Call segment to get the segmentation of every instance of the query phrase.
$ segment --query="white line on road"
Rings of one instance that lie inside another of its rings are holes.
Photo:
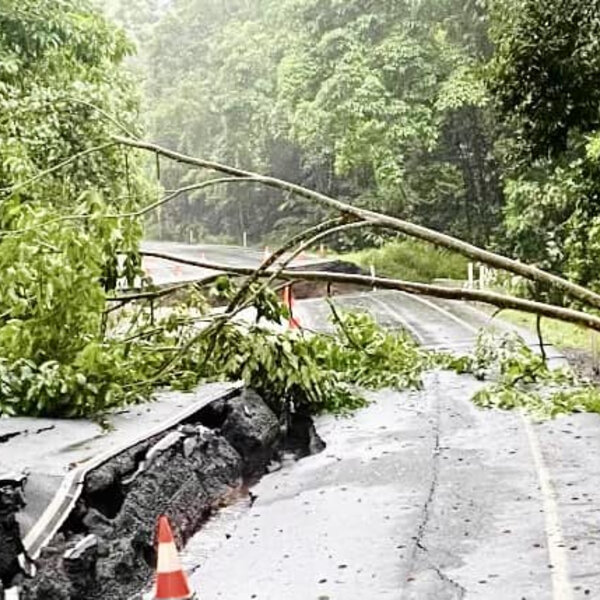
[[[426,344],[423,336],[401,316],[401,315],[391,308],[384,302],[378,298],[373,297],[369,297],[369,300],[380,306],[380,307],[397,321],[410,332],[413,337],[422,345]]]
[[[573,595],[569,577],[568,561],[555,492],[550,475],[542,453],[538,437],[527,416],[521,415],[525,431],[528,438],[534,463],[539,482],[545,518],[545,531],[547,540],[549,557],[552,567],[552,580],[553,600],[573,600]],[[425,299],[401,292],[400,293],[431,307],[474,333],[479,330],[475,327],[444,309]],[[400,316],[378,299],[371,298],[381,305],[391,314],[395,315],[397,319],[402,321]]]
[[[538,437],[528,417],[522,414],[522,418],[530,446],[540,485],[545,519],[545,523],[549,557],[552,567],[552,587],[554,600],[572,600],[573,596],[569,578],[568,558],[565,549],[565,544],[561,526],[556,496],[549,472],[543,457]]]
[[[405,292],[397,292],[403,295],[421,303],[435,310],[450,319],[464,327],[471,332],[477,334],[479,330],[479,328],[472,325],[466,321],[455,315],[449,311],[439,306],[434,303],[419,296],[413,294],[409,294]]]
[[[543,457],[538,437],[529,420],[525,415],[521,415],[529,442],[537,475],[539,479],[545,518],[545,527],[550,561],[552,565],[552,587],[554,600],[572,600],[573,596],[569,578],[568,558],[566,553],[556,496],[549,472]],[[446,310],[425,299],[407,294],[406,295],[430,306],[475,333],[479,330]]]

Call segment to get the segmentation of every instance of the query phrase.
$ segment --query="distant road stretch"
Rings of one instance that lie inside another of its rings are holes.
[[[209,245],[195,245],[172,242],[152,242],[143,242],[141,250],[169,254],[183,258],[209,261],[239,267],[259,267],[265,257],[265,251],[235,246]],[[160,286],[198,280],[212,275],[215,271],[187,265],[182,265],[169,261],[152,257],[145,257],[143,263],[144,270],[153,280],[156,285]],[[325,262],[320,258],[314,255],[307,255],[293,261],[291,267],[308,267]]]

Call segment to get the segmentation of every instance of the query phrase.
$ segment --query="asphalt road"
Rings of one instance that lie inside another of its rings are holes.
[[[454,600],[463,598],[493,600],[569,600],[600,597],[600,465],[600,415],[576,415],[537,425],[520,414],[479,410],[468,400],[480,384],[468,376],[438,372],[428,375],[424,390],[404,393],[386,392],[370,394],[371,405],[349,418],[320,417],[317,426],[328,447],[323,453],[289,465],[267,476],[252,490],[257,498],[222,511],[189,544],[185,559],[196,588],[203,600],[327,600]],[[387,292],[366,296],[354,296],[339,301],[343,306],[368,308],[383,323],[393,327],[406,326],[427,346],[464,349],[473,343],[477,327],[488,319],[470,308],[446,303],[415,300],[399,293]],[[297,315],[305,327],[326,327],[324,305],[318,301],[298,302]]]
[[[125,449],[145,438],[174,425],[185,417],[190,409],[198,410],[202,406],[225,394],[232,393],[239,389],[239,384],[215,383],[200,387],[192,393],[166,392],[158,394],[154,402],[117,412],[108,417],[110,429],[102,429],[99,424],[88,420],[21,418],[0,419],[0,473],[28,473],[28,478],[24,495],[27,506],[18,515],[26,546],[37,551],[39,540],[45,539],[58,525],[54,522],[57,514],[50,507],[60,507],[64,501],[68,504],[75,488],[80,481],[71,477],[80,469],[85,470],[87,465],[121,449]]]
[[[265,250],[260,250],[235,246],[211,245],[193,245],[180,243],[148,241],[142,244],[142,250],[168,254],[181,257],[207,261],[241,267],[249,267],[258,268],[265,258]],[[179,265],[170,261],[152,257],[144,257],[143,267],[147,274],[151,276],[156,285],[165,285],[198,280],[212,275],[215,271],[186,265]],[[291,263],[290,267],[309,267],[321,263],[328,262],[314,255],[302,255]]]

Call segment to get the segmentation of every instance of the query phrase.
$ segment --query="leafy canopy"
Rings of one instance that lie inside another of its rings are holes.
[[[28,397],[28,402],[38,403],[37,413],[63,412],[66,407],[51,405],[58,397],[73,396],[74,412],[94,409],[95,390],[86,387],[87,373],[102,370],[115,358],[104,344],[102,324],[106,293],[114,288],[122,275],[132,281],[139,271],[136,248],[141,232],[139,224],[127,219],[107,219],[102,216],[129,210],[142,200],[143,185],[137,167],[116,145],[106,143],[116,126],[106,115],[126,123],[133,119],[137,106],[131,83],[118,66],[132,49],[122,32],[111,25],[83,0],[3,0],[0,9],[0,206],[0,269],[4,291],[0,296],[0,348],[3,395],[11,397],[14,377],[21,381],[37,378],[39,383],[25,384],[12,400]],[[57,393],[41,394],[38,386],[51,386],[57,372],[66,373]],[[126,258],[119,262],[119,252]]]

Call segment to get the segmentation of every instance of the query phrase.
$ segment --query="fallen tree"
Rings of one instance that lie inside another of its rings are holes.
[[[114,141],[129,147],[141,149],[186,165],[226,174],[231,177],[281,190],[318,203],[342,214],[378,227],[387,228],[459,253],[473,260],[561,290],[569,296],[595,308],[600,308],[600,294],[534,266],[523,263],[483,249],[448,235],[387,215],[356,207],[307,188],[274,177],[264,176],[234,167],[185,155],[162,147],[152,143],[116,135]]]
[[[47,230],[101,228],[103,219],[140,228],[140,220],[148,213],[186,193],[218,185],[247,184],[266,185],[331,208],[333,217],[290,238],[257,268],[242,268],[148,251],[140,254],[213,270],[210,276],[200,282],[180,284],[166,290],[156,290],[145,278],[138,293],[117,294],[97,280],[98,294],[105,304],[101,326],[96,336],[89,332],[82,350],[71,362],[0,361],[0,369],[8,382],[4,396],[0,393],[0,413],[81,416],[101,412],[150,397],[157,386],[172,385],[187,387],[211,378],[241,378],[268,396],[275,388],[281,397],[294,398],[294,404],[309,406],[311,410],[338,410],[356,405],[357,399],[341,383],[379,385],[397,368],[397,377],[404,377],[403,367],[389,362],[383,372],[380,366],[386,356],[413,357],[425,369],[432,359],[413,350],[407,340],[387,338],[373,322],[349,321],[336,314],[337,338],[292,336],[262,329],[257,325],[242,325],[233,318],[248,307],[253,307],[259,316],[277,322],[287,316],[272,286],[295,281],[334,283],[391,290],[451,300],[483,302],[504,309],[515,309],[600,331],[600,316],[577,309],[487,291],[452,288],[384,278],[322,271],[299,271],[288,268],[290,261],[328,236],[363,228],[383,228],[410,235],[528,279],[558,289],[576,301],[594,308],[600,307],[600,295],[531,265],[525,265],[434,231],[385,215],[360,209],[295,184],[184,155],[132,138],[114,137],[112,144],[148,152],[195,167],[222,173],[165,193],[161,198],[132,206],[130,198],[123,213],[91,210],[38,220],[29,226],[9,228],[0,233],[5,243],[32,237]],[[164,318],[155,319],[154,302],[177,292],[188,296]],[[371,375],[366,382],[352,381],[353,365],[361,354],[381,357],[367,365]],[[207,289],[227,306],[223,314],[208,313]],[[33,179],[3,190],[7,200],[44,176],[42,172]],[[128,257],[131,274],[143,275],[140,264]],[[47,170],[53,177],[70,162],[65,161]],[[369,340],[369,348],[357,348],[353,340],[363,337]],[[241,282],[223,277],[223,273],[243,278]],[[305,363],[302,369],[297,368],[299,355]],[[116,277],[119,261],[115,254],[114,261]],[[30,393],[32,386],[39,390],[34,396]],[[381,356],[380,347],[388,350]]]
[[[189,259],[161,252],[141,252],[143,256],[153,257],[172,262],[238,275],[257,276],[262,278],[283,279],[290,281],[310,281],[354,285],[369,288],[376,287],[380,289],[395,290],[414,295],[420,295],[458,301],[479,302],[495,306],[502,309],[513,309],[571,323],[592,329],[600,332],[600,317],[585,312],[493,292],[433,285],[378,277],[321,271],[305,271],[269,268],[261,270],[245,267],[235,267],[225,264],[202,260]],[[114,297],[114,301],[122,301],[128,297]],[[158,296],[166,292],[156,292]],[[132,299],[140,298],[134,295]]]

